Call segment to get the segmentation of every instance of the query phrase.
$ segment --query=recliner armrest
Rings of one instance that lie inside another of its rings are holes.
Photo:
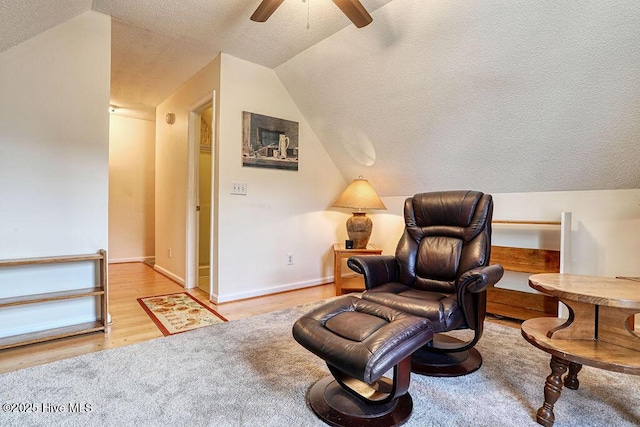
[[[352,256],[348,258],[347,264],[349,268],[358,273],[364,275],[365,285],[366,289],[371,289],[383,284],[396,281],[398,268],[397,262],[395,256],[383,255],[371,255],[367,256]]]
[[[463,273],[456,282],[458,304],[462,308],[467,325],[471,329],[475,330],[474,340],[471,345],[475,344],[482,334],[483,325],[485,314],[484,304],[478,305],[481,299],[479,294],[486,290],[487,288],[496,284],[502,277],[504,273],[503,267],[497,263],[493,265],[476,268]]]
[[[459,292],[464,292],[479,293],[496,284],[502,277],[504,273],[504,270],[502,266],[498,264],[494,264],[488,266],[476,268],[468,271],[461,275],[456,284]]]

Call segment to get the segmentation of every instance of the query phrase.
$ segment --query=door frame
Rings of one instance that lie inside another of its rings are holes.
[[[212,120],[211,175],[211,207],[210,230],[209,289],[210,300],[215,302],[217,295],[218,280],[217,255],[217,217],[218,195],[218,148],[216,123],[217,125],[216,92],[215,90],[205,95],[189,107],[188,128],[188,165],[187,202],[186,247],[186,275],[185,288],[189,289],[198,287],[198,213],[196,207],[198,202],[200,135],[200,113],[209,108],[213,108]]]

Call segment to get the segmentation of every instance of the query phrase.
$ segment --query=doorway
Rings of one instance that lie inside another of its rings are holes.
[[[196,204],[198,252],[198,270],[197,287],[208,294],[211,294],[211,244],[212,192],[212,130],[213,108],[211,107],[200,113],[200,138],[198,158],[198,183],[197,187],[198,191]]]
[[[217,150],[215,126],[215,91],[204,97],[189,108],[189,136],[188,163],[189,175],[187,205],[187,221],[186,288],[198,288],[207,293],[211,301],[215,301],[217,281],[216,230],[216,202],[217,198],[216,183],[216,158]]]

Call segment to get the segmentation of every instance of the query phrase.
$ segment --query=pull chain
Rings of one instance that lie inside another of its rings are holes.
[[[310,0],[302,0],[303,4],[305,1],[307,4],[307,23],[306,28],[309,29],[310,29]]]

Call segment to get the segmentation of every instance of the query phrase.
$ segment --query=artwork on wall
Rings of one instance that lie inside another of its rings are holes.
[[[201,128],[200,137],[200,151],[211,152],[212,142],[212,132],[211,125],[205,118],[201,116],[201,123],[200,130]]]
[[[244,111],[243,116],[243,143],[242,166],[293,170],[298,171],[299,145],[298,139],[299,129],[298,122],[251,113]]]

